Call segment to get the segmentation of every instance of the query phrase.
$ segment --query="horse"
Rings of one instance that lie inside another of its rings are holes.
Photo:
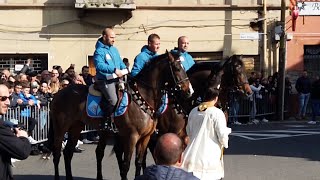
[[[196,63],[191,69],[187,71],[188,76],[194,90],[193,96],[186,101],[181,98],[178,93],[173,94],[169,94],[169,107],[160,117],[157,125],[158,133],[150,142],[149,147],[150,151],[153,152],[157,138],[168,132],[175,133],[183,140],[185,147],[187,144],[187,135],[185,130],[187,118],[189,113],[203,98],[206,89],[210,87],[219,89],[219,105],[225,113],[227,120],[227,113],[229,101],[229,93],[232,91],[240,91],[242,95],[253,94],[245,74],[245,67],[241,57],[234,55],[214,65],[209,65],[206,63]]]
[[[134,147],[136,147],[136,163],[137,167],[136,176],[141,170],[141,164],[145,150],[151,135],[154,131],[157,123],[157,116],[155,111],[161,104],[161,96],[165,89],[170,88],[174,88],[180,91],[187,97],[191,96],[190,83],[186,74],[177,55],[173,55],[169,52],[158,56],[151,60],[142,70],[137,76],[135,85],[128,88],[127,92],[132,99],[129,103],[126,111],[122,115],[114,117],[114,121],[119,131],[116,137],[114,148],[119,167],[121,179],[126,180],[130,165],[130,162]],[[83,85],[76,84],[68,87],[58,92],[54,97],[50,105],[50,122],[48,142],[48,148],[52,151],[55,174],[55,179],[59,180],[59,172],[58,167],[61,155],[61,148],[65,133],[68,132],[68,141],[63,151],[65,164],[66,175],[66,179],[72,179],[71,162],[73,155],[74,148],[85,125],[89,125],[98,130],[100,138],[96,149],[97,169],[97,179],[102,179],[102,160],[104,156],[104,150],[106,146],[106,140],[108,133],[106,130],[100,130],[100,126],[101,118],[93,118],[89,116],[86,109],[87,97],[89,92],[89,88]]]

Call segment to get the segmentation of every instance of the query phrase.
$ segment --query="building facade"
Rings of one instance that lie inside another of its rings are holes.
[[[271,74],[277,70],[278,54],[278,44],[274,39],[274,28],[280,19],[280,0],[151,0],[55,0],[0,0],[0,69],[8,68],[12,71],[18,70],[16,64],[23,64],[27,58],[33,58],[33,66],[35,70],[51,69],[52,65],[60,65],[65,69],[71,64],[76,64],[76,71],[80,71],[82,65],[89,65],[93,74],[92,56],[95,49],[95,44],[100,35],[103,28],[109,26],[114,27],[117,35],[115,45],[119,49],[121,56],[129,59],[131,66],[135,57],[140,51],[141,47],[147,43],[147,37],[152,33],[158,33],[161,38],[161,52],[172,49],[176,46],[178,37],[182,35],[188,36],[190,40],[190,53],[198,60],[218,60],[234,54],[243,56],[247,65],[248,71],[256,70]],[[264,34],[262,23],[265,19],[267,29]],[[262,10],[266,1],[266,11]]]
[[[300,75],[303,70],[308,70],[310,77],[314,78],[316,75],[320,75],[320,28],[318,28],[320,21],[320,1],[308,0],[297,2],[297,6],[299,11],[299,15],[296,20],[296,24],[295,31],[292,30],[292,17],[287,17],[287,33],[289,38],[287,42],[287,66],[286,66],[289,76],[291,76],[293,81]]]

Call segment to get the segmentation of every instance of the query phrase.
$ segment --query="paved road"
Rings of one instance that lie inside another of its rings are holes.
[[[233,131],[230,141],[229,148],[225,152],[225,180],[271,180],[275,179],[280,180],[320,180],[320,125],[309,125],[299,122],[291,122],[289,123],[272,123],[256,125],[245,125],[232,127]],[[53,165],[52,161],[42,161],[39,156],[30,156],[27,160],[15,163],[14,173],[17,180],[42,180],[53,179]],[[96,145],[81,145],[87,150],[82,153],[75,155],[73,161],[73,174],[75,179],[84,180],[95,179],[96,173],[95,156],[94,152]],[[106,179],[115,180],[120,179],[116,159],[114,155],[109,156],[112,148],[111,143],[106,150],[106,155],[103,164],[103,174]],[[61,157],[60,170],[61,174],[64,178],[64,167],[63,160]],[[133,164],[131,164],[131,169],[128,178],[133,179],[134,175]],[[149,156],[148,160],[148,164],[152,164],[153,160]]]

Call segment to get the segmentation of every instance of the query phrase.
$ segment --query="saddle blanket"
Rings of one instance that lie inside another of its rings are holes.
[[[94,118],[102,118],[104,114],[100,106],[101,96],[97,96],[90,94],[88,94],[87,99],[86,108],[88,116]],[[114,114],[115,118],[116,117],[123,115],[126,111],[128,107],[129,100],[128,93],[126,92],[124,92],[123,98],[122,98],[118,108],[116,110]],[[162,104],[158,110],[157,113],[159,114],[163,114],[167,109],[169,100],[168,99],[168,94],[164,94],[161,99]]]
[[[100,106],[101,96],[96,96],[89,93],[87,97],[87,101],[86,106],[87,114],[89,117],[96,118],[102,118],[104,114]],[[129,101],[128,94],[129,93],[125,92],[124,93],[118,108],[116,110],[114,114],[115,118],[116,117],[123,115],[126,111],[128,106]]]

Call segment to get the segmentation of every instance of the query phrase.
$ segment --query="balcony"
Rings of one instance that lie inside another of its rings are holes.
[[[135,10],[136,8],[136,6],[133,0],[76,0],[75,4],[75,8],[84,9],[107,9],[114,10],[118,9],[127,10]]]

